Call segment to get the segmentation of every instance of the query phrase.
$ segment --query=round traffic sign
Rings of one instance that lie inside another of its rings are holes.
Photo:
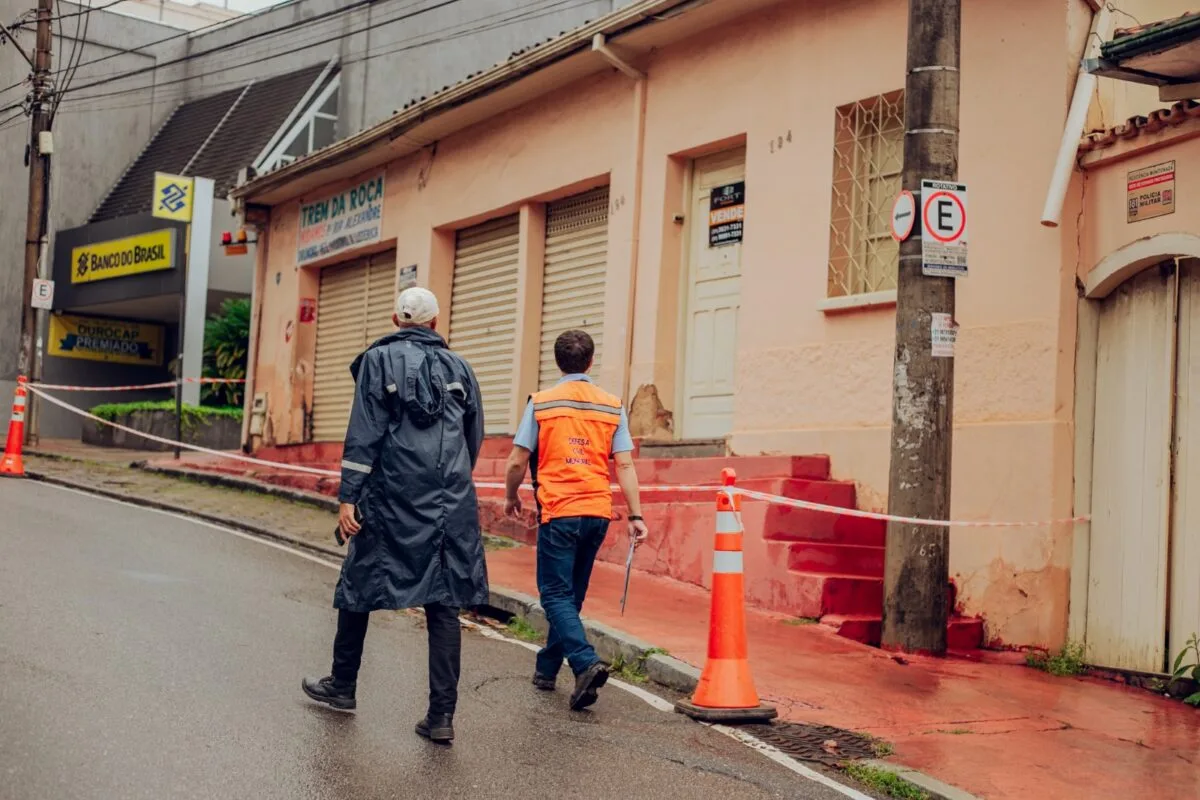
[[[923,200],[923,233],[942,243],[956,242],[963,234],[966,227],[966,209],[960,197],[955,193],[943,190],[931,193],[929,197]]]
[[[909,190],[903,190],[897,197],[894,203],[891,216],[891,236],[900,243],[909,237],[914,227],[916,216],[916,206],[914,195]]]

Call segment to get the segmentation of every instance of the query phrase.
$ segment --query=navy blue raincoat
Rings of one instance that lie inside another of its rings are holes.
[[[375,342],[351,364],[356,390],[344,448],[340,502],[356,504],[362,517],[362,530],[351,538],[334,597],[334,607],[358,612],[415,607],[431,603],[468,608],[488,601],[488,582],[473,473],[483,439],[484,424],[481,395],[475,375],[464,359],[450,351],[440,335],[426,327],[402,329]]]

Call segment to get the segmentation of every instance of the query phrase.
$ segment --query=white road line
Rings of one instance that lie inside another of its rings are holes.
[[[83,496],[159,514],[222,532],[284,552],[335,570],[340,570],[340,564],[319,557],[299,549],[252,534],[175,512],[143,506],[139,504],[60,485],[42,482],[41,485]],[[700,723],[735,740],[781,766],[804,778],[827,787],[853,800],[872,800],[872,798],[800,763],[776,748],[743,731],[728,726]],[[639,687],[616,679],[610,679],[608,683],[638,698],[657,710],[672,713],[675,707],[670,702]],[[511,638],[489,627],[460,618],[461,625],[490,639],[507,642],[537,653],[541,648],[530,643]]]

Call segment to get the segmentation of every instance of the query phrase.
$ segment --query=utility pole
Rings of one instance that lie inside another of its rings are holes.
[[[950,512],[954,381],[953,357],[933,357],[932,314],[955,314],[955,278],[924,276],[921,236],[912,236],[901,242],[898,278],[892,432],[888,510],[891,515],[946,521]],[[957,178],[961,39],[961,0],[909,0],[903,188],[918,194],[922,180],[953,181]],[[889,523],[886,542],[882,644],[887,649],[944,655],[948,617],[949,533],[945,527]]]
[[[34,345],[37,334],[36,315],[32,303],[33,288],[46,231],[47,199],[46,187],[49,155],[42,152],[42,133],[50,131],[50,108],[52,45],[52,24],[54,0],[38,0],[36,38],[33,62],[31,101],[31,132],[28,152],[29,176],[27,228],[26,234],[20,348],[18,375],[31,376],[34,365]],[[31,424],[25,427],[27,439],[34,429],[31,413]],[[32,402],[36,405],[36,398],[31,398]]]

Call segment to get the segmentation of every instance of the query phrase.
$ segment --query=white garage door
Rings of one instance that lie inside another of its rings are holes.
[[[515,342],[519,256],[519,216],[513,215],[458,231],[457,238],[451,306],[449,336],[450,347],[470,363],[478,379],[483,397],[485,432],[491,434],[511,433],[510,416],[515,359]]]
[[[554,356],[555,339],[568,329],[583,329],[591,335],[596,345],[594,368],[601,364],[607,262],[609,187],[603,187],[550,204],[547,208],[539,373],[539,383],[542,389],[554,384],[560,375]]]

